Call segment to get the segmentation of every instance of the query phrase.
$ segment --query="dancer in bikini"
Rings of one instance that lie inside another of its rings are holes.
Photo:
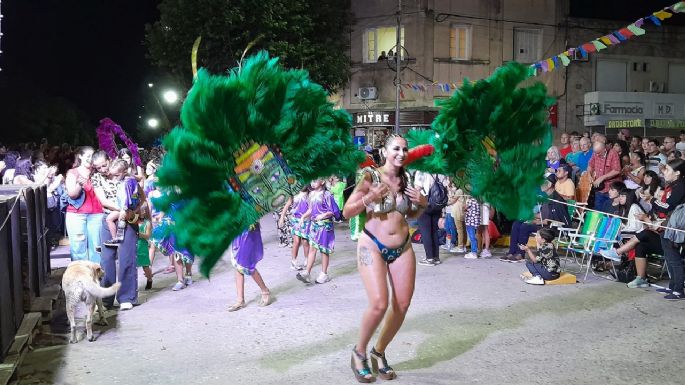
[[[366,168],[356,188],[344,207],[343,214],[347,219],[366,212],[366,223],[358,242],[358,269],[365,287],[369,301],[368,307],[362,318],[359,339],[352,352],[351,367],[357,380],[363,383],[373,382],[375,379],[368,365],[367,346],[373,334],[385,316],[385,321],[378,340],[370,352],[373,369],[379,376],[387,380],[397,378],[394,370],[388,365],[385,355],[385,350],[402,325],[413,295],[415,280],[416,262],[409,235],[409,227],[405,217],[416,217],[427,206],[427,198],[411,185],[410,178],[403,165],[408,153],[408,142],[400,135],[390,135],[381,153],[385,158],[384,164],[378,168]],[[392,298],[388,292],[388,278],[391,284]],[[391,310],[385,314],[390,304]]]

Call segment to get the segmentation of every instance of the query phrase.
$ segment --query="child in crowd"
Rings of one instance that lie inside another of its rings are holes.
[[[143,268],[144,275],[147,279],[145,290],[150,290],[152,287],[152,279],[153,277],[151,269],[151,262],[149,254],[149,242],[152,232],[152,226],[150,220],[150,212],[147,203],[143,203],[140,209],[140,213],[138,223],[139,227],[137,249],[137,266]]]
[[[552,242],[555,238],[553,230],[549,228],[542,228],[536,233],[535,238],[537,246],[538,255],[536,256],[527,245],[518,244],[519,248],[527,254],[526,266],[533,277],[529,277],[523,274],[521,276],[526,283],[536,285],[544,285],[545,280],[553,280],[559,278],[560,274],[560,261]]]
[[[466,199],[465,210],[465,220],[466,230],[469,239],[471,251],[463,257],[467,259],[478,259],[478,242],[476,233],[481,223],[481,204],[473,197],[469,195]]]
[[[482,203],[480,207],[481,211],[481,221],[479,229],[480,238],[482,246],[480,256],[483,258],[488,258],[492,257],[490,250],[490,236],[489,229],[491,206],[487,203]]]
[[[293,244],[291,254],[291,269],[298,271],[304,269],[304,266],[297,263],[298,253],[301,244],[306,261],[309,251],[308,233],[311,221],[302,218],[309,208],[308,198],[310,186],[306,186],[296,195],[288,200],[281,213],[281,217],[279,220],[279,224],[287,220],[291,220],[291,226],[293,238]],[[290,219],[286,218],[290,215]]]
[[[141,191],[136,178],[126,173],[129,164],[122,160],[116,160],[110,168],[110,174],[115,175],[120,175],[124,179],[119,185],[117,192],[117,204],[120,209],[119,211],[113,211],[108,214],[106,220],[112,238],[102,243],[109,247],[118,247],[120,243],[124,240],[124,235],[126,224],[126,220],[131,217],[138,208],[141,202]]]
[[[328,282],[330,278],[327,273],[329,262],[329,256],[333,253],[335,242],[335,235],[333,225],[333,218],[340,218],[340,210],[337,205],[332,194],[326,190],[325,186],[322,180],[315,180],[311,182],[311,191],[309,194],[309,208],[306,213],[302,215],[302,220],[307,220],[311,217],[311,224],[308,236],[310,247],[307,262],[306,272],[299,272],[296,277],[301,281],[308,284],[311,283],[310,275],[316,258],[317,251],[320,251],[322,256],[322,270],[315,282],[321,284]]]
[[[231,252],[231,262],[235,269],[237,297],[236,303],[228,308],[229,312],[240,310],[246,306],[244,299],[244,290],[245,276],[251,276],[261,289],[261,298],[259,302],[259,306],[267,306],[270,302],[270,292],[268,288],[265,284],[261,275],[256,268],[256,264],[263,259],[263,246],[259,223],[256,223],[247,230],[233,240],[230,248]]]
[[[465,245],[466,241],[465,216],[465,212],[466,198],[462,189],[457,189],[455,193],[456,198],[456,202],[453,204],[451,213],[455,224],[457,236],[456,248],[449,251],[459,253],[466,253]]]

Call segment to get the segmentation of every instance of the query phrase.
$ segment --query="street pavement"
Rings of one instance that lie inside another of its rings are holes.
[[[246,280],[247,308],[229,314],[227,307],[235,302],[234,273],[226,255],[209,279],[196,275],[193,285],[179,292],[170,291],[175,276],[160,273],[169,260],[158,256],[153,290],[143,291],[144,280],[140,274],[140,305],[127,312],[107,311],[109,326],[94,326],[97,341],[66,345],[67,324],[62,309],[57,310],[54,322],[40,336],[35,350],[28,355],[20,372],[20,384],[356,384],[349,366],[351,349],[356,340],[358,324],[367,302],[355,264],[355,243],[350,240],[346,225],[336,226],[337,242],[330,269],[331,281],[325,284],[306,286],[295,279],[295,272],[289,269],[290,249],[279,247],[272,217],[261,220],[266,255],[258,267],[275,298],[270,307],[258,307],[259,289],[251,279]],[[684,384],[685,301],[668,302],[652,289],[629,289],[624,285],[593,277],[582,284],[551,286],[529,286],[518,278],[525,266],[492,259],[470,260],[442,251],[443,264],[435,267],[417,266],[416,291],[405,324],[387,350],[387,358],[399,374],[396,384]],[[418,259],[424,254],[422,246],[414,244]],[[313,277],[321,270],[315,265]]]

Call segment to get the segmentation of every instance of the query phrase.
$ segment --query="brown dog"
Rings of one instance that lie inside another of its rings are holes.
[[[104,315],[104,308],[101,298],[115,295],[121,284],[118,282],[108,288],[104,288],[99,285],[99,281],[104,275],[104,271],[99,264],[88,261],[73,261],[68,266],[62,278],[62,288],[65,293],[66,303],[66,311],[70,324],[71,331],[70,338],[70,343],[76,343],[75,314],[76,306],[83,301],[87,309],[86,324],[87,337],[90,342],[94,341],[92,330],[93,315],[97,304],[99,314],[100,322],[107,325],[107,321]]]

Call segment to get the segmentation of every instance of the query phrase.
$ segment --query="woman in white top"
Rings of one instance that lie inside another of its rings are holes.
[[[621,232],[635,234],[644,230],[644,225],[639,218],[646,213],[639,204],[637,197],[633,190],[626,189],[619,193],[619,215],[628,219],[624,221],[624,226]]]

